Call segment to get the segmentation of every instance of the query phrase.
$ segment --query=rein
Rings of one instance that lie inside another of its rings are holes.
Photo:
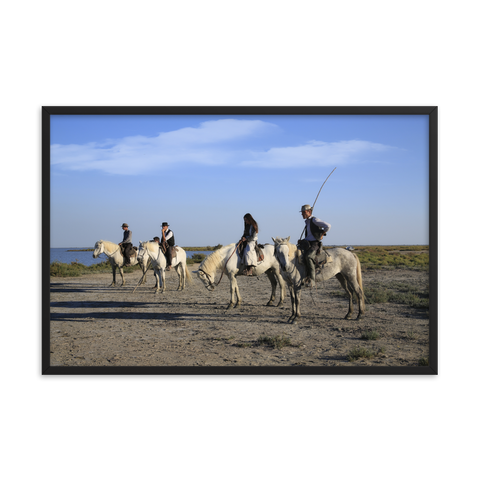
[[[199,272],[200,270],[206,277],[209,283],[208,286],[211,287],[215,287],[215,285],[210,279],[209,273],[208,275],[204,270],[203,270],[199,268]]]
[[[223,276],[225,270],[228,263],[228,262],[233,255],[237,250],[239,245],[240,245],[240,241],[239,241],[236,246],[234,250],[230,256],[225,263],[222,273],[218,282],[216,285],[218,286]]]
[[[120,246],[118,246],[118,247],[114,252],[110,254],[105,250],[105,245],[103,248],[103,254],[104,252],[106,256],[110,258],[111,257],[120,250]]]
[[[237,250],[240,243],[241,242],[238,242],[234,250],[230,256],[225,263],[222,273],[219,280],[216,284],[210,280],[210,275],[205,272],[204,270],[199,268],[199,272],[200,271],[205,275],[208,280],[209,284],[208,285],[209,287],[213,287],[218,286],[223,277],[226,266],[228,262],[233,255]]]

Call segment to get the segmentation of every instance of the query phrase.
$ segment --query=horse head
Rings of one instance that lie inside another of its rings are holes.
[[[94,249],[93,258],[98,258],[98,256],[104,252],[104,244],[102,240],[100,240],[96,242]]]
[[[148,263],[149,257],[147,249],[147,243],[150,243],[148,242],[139,242],[139,248],[137,254],[137,259],[138,263],[142,265],[143,264],[145,268],[147,263]]]
[[[293,246],[289,242],[290,236],[286,238],[277,237],[272,239],[274,243],[275,249],[275,257],[279,263],[281,269],[289,274],[291,270],[292,272],[293,266],[291,263],[291,254]]]
[[[207,273],[203,270],[201,268],[201,264],[198,270],[193,273],[196,273],[198,277],[207,289],[207,290],[212,291],[215,289],[214,278],[214,274]]]

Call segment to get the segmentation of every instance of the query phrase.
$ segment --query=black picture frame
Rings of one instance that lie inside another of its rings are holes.
[[[438,264],[439,246],[438,231],[439,223],[439,106],[435,104],[423,105],[237,105],[88,105],[58,105],[40,105],[41,143],[41,329],[40,368],[42,375],[101,375],[214,374],[244,374],[321,375],[325,374],[344,375],[360,374],[377,375],[439,375],[439,286],[438,282],[439,268]],[[429,343],[429,365],[425,367],[294,367],[141,367],[59,367],[50,365],[50,198],[50,115],[157,115],[197,115],[202,114],[219,115],[350,115],[429,115],[429,248],[430,256],[429,279],[430,296]]]

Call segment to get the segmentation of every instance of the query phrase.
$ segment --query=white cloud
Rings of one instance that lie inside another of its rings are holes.
[[[201,123],[198,128],[184,128],[174,131],[161,133],[155,137],[135,136],[123,138],[119,140],[107,140],[101,143],[90,143],[83,145],[62,145],[56,144],[51,146],[51,164],[63,169],[80,171],[91,170],[98,170],[113,174],[142,174],[180,163],[192,163],[204,165],[219,165],[230,161],[234,153],[226,147],[229,142],[260,136],[277,128],[275,125],[258,120],[246,120],[224,119],[225,120],[209,121]]]
[[[385,152],[393,148],[385,145],[359,140],[354,140],[328,143],[314,140],[298,146],[278,148],[273,148],[265,152],[251,152],[252,159],[243,161],[242,165],[248,167],[277,168],[283,168],[302,167],[314,165],[319,166],[328,166],[345,164],[360,160],[360,158],[365,158],[365,154],[380,152]]]
[[[266,151],[257,151],[249,146],[249,141],[263,136],[278,129],[276,125],[258,120],[225,119],[203,122],[197,128],[190,127],[168,132],[163,132],[154,137],[138,136],[81,145],[51,145],[51,164],[61,170],[85,171],[96,170],[111,174],[129,175],[144,174],[174,165],[178,166],[186,163],[210,166],[227,165],[237,165],[245,167],[272,168],[282,168],[303,167],[312,165],[321,166],[339,165],[365,159],[366,154],[386,151],[392,148],[381,144],[358,140],[353,140],[329,143],[315,140],[310,141],[302,145],[283,147],[273,147]],[[236,142],[236,148],[232,148],[232,142]]]

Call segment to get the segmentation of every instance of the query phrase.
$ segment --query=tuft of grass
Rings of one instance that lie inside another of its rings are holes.
[[[385,352],[385,348],[383,347],[377,350],[376,352],[366,348],[362,347],[356,347],[350,351],[347,355],[347,361],[352,362],[361,358],[372,359],[380,354]]]
[[[369,330],[362,332],[361,339],[364,340],[376,340],[380,337],[379,333],[375,330]]]
[[[428,357],[423,357],[419,359],[419,366],[429,366],[429,361]]]
[[[265,345],[275,348],[273,349],[278,349],[282,348],[286,346],[292,346],[290,338],[285,336],[275,335],[277,336],[270,337],[266,336],[262,336],[258,337],[257,342],[260,345]]]

